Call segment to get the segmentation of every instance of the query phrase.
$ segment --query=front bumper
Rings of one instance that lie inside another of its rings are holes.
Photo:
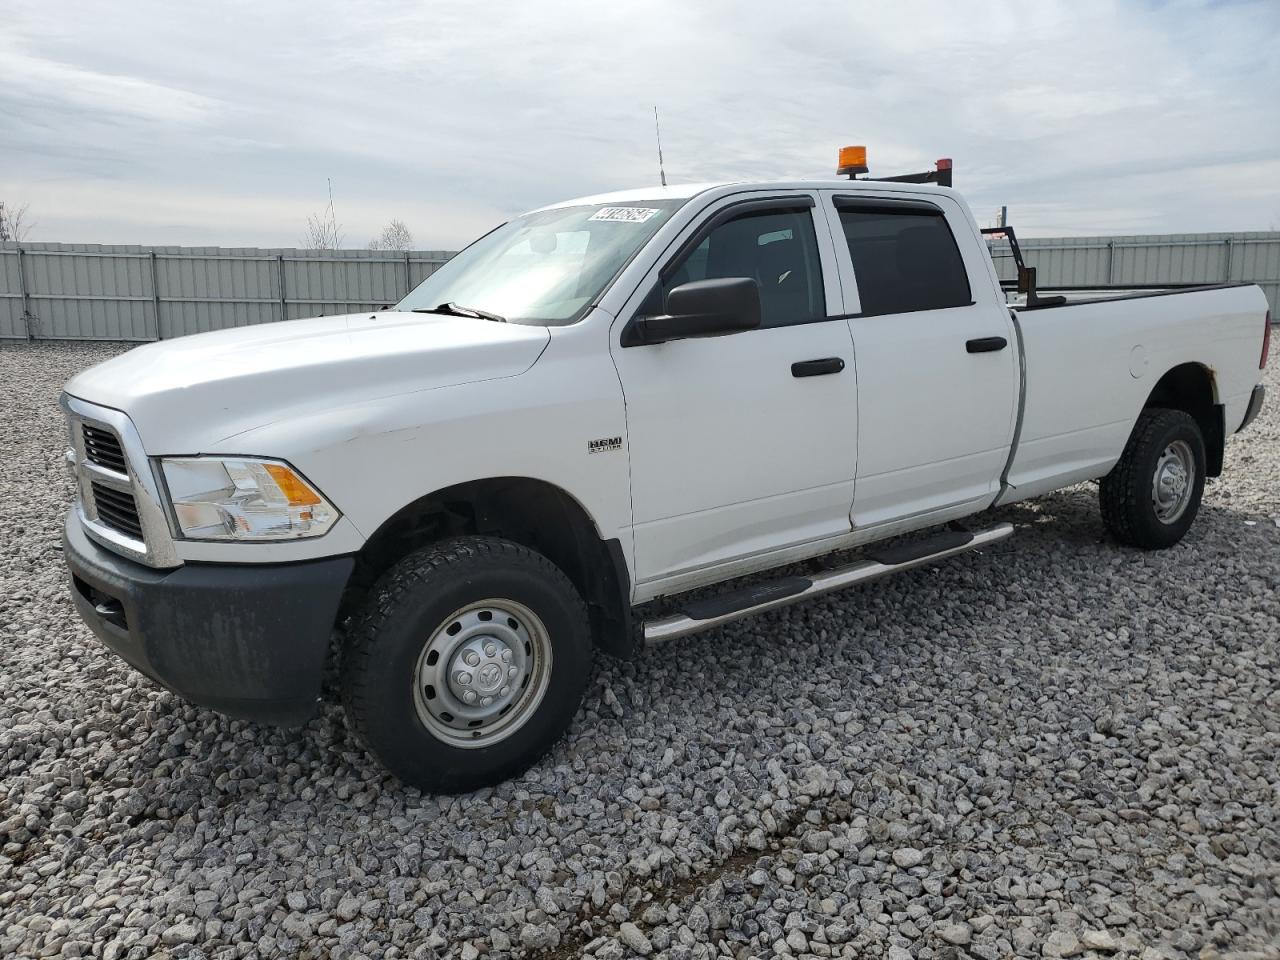
[[[189,563],[175,569],[151,569],[107,551],[86,537],[73,508],[64,525],[64,551],[70,574],[72,596],[80,616],[104,643],[136,669],[188,701],[232,716],[282,725],[298,725],[314,714],[319,700],[325,661],[339,604],[355,560],[349,556],[286,564],[245,565]]]
[[[1265,388],[1263,384],[1259,384],[1254,387],[1243,419],[1237,431],[1238,432],[1244,430],[1256,418],[1262,407],[1265,399]]]

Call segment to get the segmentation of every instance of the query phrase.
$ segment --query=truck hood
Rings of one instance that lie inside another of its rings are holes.
[[[121,410],[131,417],[151,455],[192,454],[248,430],[297,415],[368,400],[521,374],[532,366],[549,342],[547,328],[442,315],[384,311],[281,322],[225,330],[144,345],[80,373],[66,385],[66,393],[86,401]]]

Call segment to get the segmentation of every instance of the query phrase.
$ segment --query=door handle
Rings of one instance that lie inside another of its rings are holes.
[[[966,341],[966,349],[968,353],[996,352],[1002,350],[1008,345],[1007,340],[1003,337],[996,336],[972,339]]]
[[[845,363],[843,359],[836,357],[795,362],[790,366],[793,377],[801,378],[839,373],[844,369]]]

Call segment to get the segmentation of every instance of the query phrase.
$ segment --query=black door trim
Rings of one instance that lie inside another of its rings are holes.
[[[838,210],[849,209],[865,212],[876,212],[900,214],[916,214],[928,216],[942,216],[945,220],[945,213],[939,205],[923,200],[889,197],[838,195],[832,197],[833,206]]]

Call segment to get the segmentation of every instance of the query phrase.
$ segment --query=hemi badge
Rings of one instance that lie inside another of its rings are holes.
[[[620,435],[616,437],[605,438],[588,441],[587,447],[590,454],[620,450],[622,446],[622,439]]]

